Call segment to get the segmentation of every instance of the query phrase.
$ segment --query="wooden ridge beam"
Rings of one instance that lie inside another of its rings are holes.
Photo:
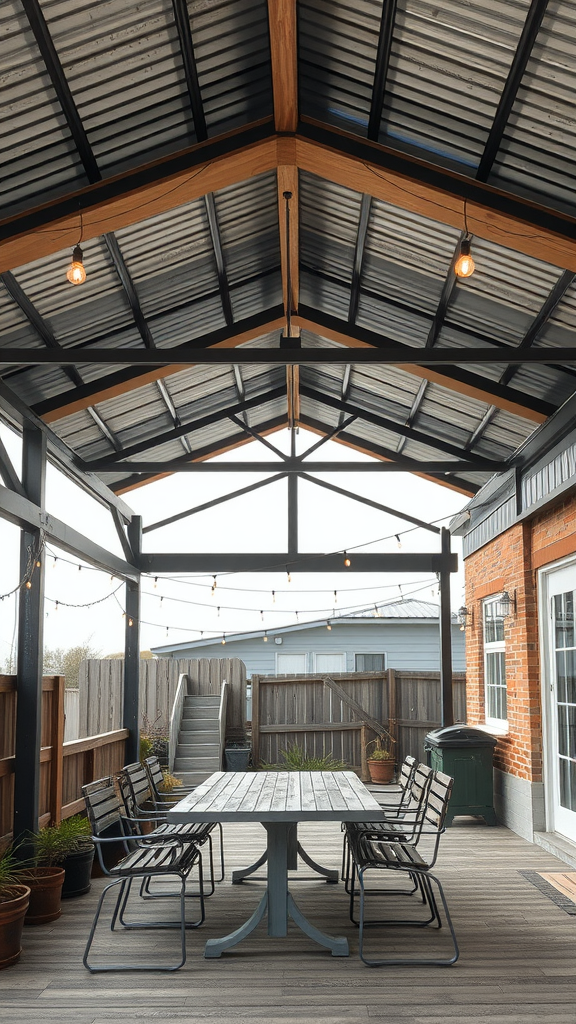
[[[298,89],[296,0],[268,0],[268,16],[274,112],[274,121],[277,132],[295,132],[298,124]]]

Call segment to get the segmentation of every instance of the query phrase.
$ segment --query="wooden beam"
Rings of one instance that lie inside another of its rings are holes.
[[[83,239],[87,240],[158,215],[233,184],[250,179],[277,166],[277,144],[269,118],[250,126],[231,132],[214,140],[208,140],[163,159],[94,184],[76,192],[0,222],[0,272],[20,266],[75,245],[78,240],[80,216],[82,210]]]
[[[298,93],[296,0],[268,0],[268,13],[275,127],[277,132],[295,132],[298,124]]]
[[[543,423],[547,418],[546,414],[523,404],[520,399],[516,402],[511,398],[495,394],[490,390],[454,378],[435,370],[431,367],[403,364],[399,355],[397,367],[405,372],[434,383],[448,389],[494,406],[536,423]],[[294,322],[303,329],[308,330],[320,336],[351,348],[366,348],[369,343],[354,335],[356,328],[343,324],[341,329],[332,324],[320,323],[307,316],[298,315],[294,317]]]
[[[474,235],[565,269],[576,271],[576,218],[479,182],[453,171],[437,168],[377,144],[303,117],[296,141],[296,163],[299,168],[363,194],[367,194],[393,205],[462,230],[464,226],[464,200],[469,230]],[[301,129],[307,126],[314,137],[302,137]],[[396,170],[398,164],[406,168],[406,174]]]

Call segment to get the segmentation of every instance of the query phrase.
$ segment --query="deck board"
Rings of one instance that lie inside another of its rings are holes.
[[[341,887],[314,880],[306,866],[292,877],[291,888],[306,915],[327,933],[347,935],[352,953],[348,959],[333,958],[294,927],[286,939],[269,938],[263,924],[240,945],[219,960],[207,961],[202,956],[205,940],[225,933],[246,918],[262,891],[261,881],[235,886],[223,882],[207,904],[207,921],[201,929],[188,933],[188,963],[177,974],[119,974],[91,975],[82,967],[81,956],[102,879],[95,879],[90,895],[63,903],[63,916],[53,924],[25,929],[21,963],[0,973],[0,1023],[37,1024],[59,1021],[80,1024],[130,1024],[139,1020],[224,1024],[232,1020],[290,1024],[370,1022],[393,1018],[411,1024],[440,1024],[446,1020],[461,1024],[576,1024],[576,922],[519,874],[519,870],[562,871],[565,865],[539,847],[527,843],[510,831],[460,819],[444,836],[437,870],[445,885],[461,948],[461,960],[452,968],[416,967],[368,969],[357,959],[357,935],[347,916],[347,901]],[[244,867],[264,850],[264,831],[257,823],[225,825],[228,878],[232,869]],[[330,868],[340,866],[340,830],[337,823],[302,823],[298,835],[309,853]],[[160,956],[175,948],[175,932],[119,936],[117,941],[148,956],[153,948]],[[106,932],[104,943],[117,939]]]

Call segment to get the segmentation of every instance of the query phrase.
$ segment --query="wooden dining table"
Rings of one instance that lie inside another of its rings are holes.
[[[307,936],[331,951],[333,956],[347,956],[349,952],[347,938],[329,936],[316,928],[299,909],[289,889],[288,876],[290,837],[296,822],[382,820],[384,813],[374,797],[352,771],[287,772],[263,771],[259,772],[216,772],[166,813],[167,820],[176,823],[217,822],[260,822],[267,832],[267,886],[259,904],[247,921],[234,931],[220,938],[209,939],[205,945],[205,958],[216,958],[248,936],[267,914],[268,936],[286,937],[290,917]]]

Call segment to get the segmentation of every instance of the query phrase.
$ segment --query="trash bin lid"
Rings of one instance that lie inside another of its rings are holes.
[[[463,724],[456,724],[434,730],[427,734],[425,742],[433,746],[443,748],[495,747],[497,741],[495,737],[481,729]]]

